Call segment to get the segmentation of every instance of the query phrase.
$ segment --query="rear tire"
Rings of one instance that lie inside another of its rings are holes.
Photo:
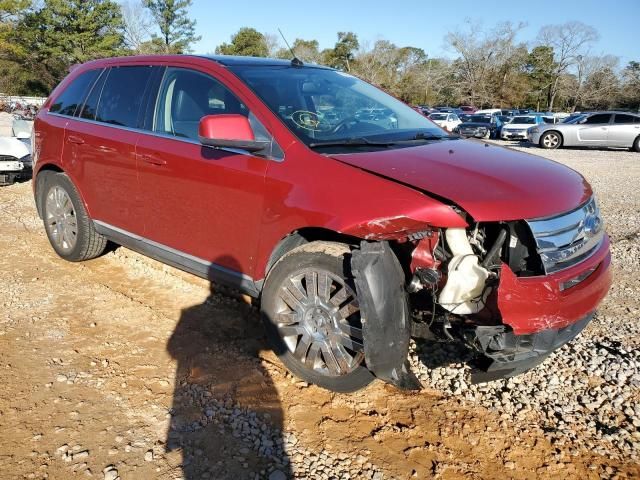
[[[89,217],[77,190],[68,177],[63,173],[43,172],[44,178],[38,180],[39,189],[38,199],[47,236],[55,252],[63,259],[74,262],[88,260],[103,254],[107,244],[107,239],[95,231],[93,222]]]
[[[635,140],[632,147],[632,150],[636,152],[640,152],[640,136],[638,136]]]
[[[559,148],[562,144],[562,137],[560,133],[555,131],[544,132],[539,141],[539,146],[544,149],[555,149]]]
[[[349,246],[340,243],[317,241],[302,245],[290,251],[277,261],[267,276],[261,300],[261,310],[270,343],[283,364],[296,376],[308,382],[336,392],[354,392],[368,385],[375,378],[364,364],[364,350],[362,338],[362,329],[356,291],[351,273]]]

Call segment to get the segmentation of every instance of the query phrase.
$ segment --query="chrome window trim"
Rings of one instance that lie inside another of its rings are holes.
[[[49,115],[70,120],[77,121],[115,129],[127,131],[176,141],[184,143],[194,144],[203,147],[259,158],[266,160],[280,163],[285,161],[286,155],[283,150],[279,148],[283,153],[283,157],[281,159],[273,157],[259,157],[249,152],[240,149],[217,147],[208,146],[192,139],[177,137],[169,134],[165,134],[144,129],[128,127],[101,122],[94,120],[86,119],[74,116],[63,115],[47,111],[45,115]],[[271,133],[270,134],[275,143],[275,139]]]

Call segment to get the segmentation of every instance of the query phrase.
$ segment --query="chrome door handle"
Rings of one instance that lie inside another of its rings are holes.
[[[167,164],[166,160],[157,157],[152,155],[144,154],[139,154],[138,157],[143,162],[158,166],[163,166]]]
[[[103,153],[113,153],[117,150],[114,148],[101,145],[103,146],[97,146],[97,150]]]

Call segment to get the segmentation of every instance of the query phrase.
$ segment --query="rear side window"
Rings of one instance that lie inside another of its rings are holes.
[[[138,119],[146,87],[153,70],[151,66],[129,66],[125,67],[112,67],[108,73],[98,101],[95,116],[96,121],[133,128],[138,127]]]
[[[627,124],[640,123],[640,117],[632,115],[622,114],[616,114],[614,120],[614,124]]]
[[[63,115],[73,116],[82,103],[91,86],[101,72],[101,69],[95,69],[84,72],[74,79],[54,101],[49,110],[52,113]]]
[[[583,123],[586,124],[605,124],[609,123],[611,116],[611,114],[598,114],[588,117],[587,120]]]

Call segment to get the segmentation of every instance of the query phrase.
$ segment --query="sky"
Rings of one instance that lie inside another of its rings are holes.
[[[230,41],[230,36],[243,26],[253,27],[261,32],[277,34],[279,27],[291,44],[295,38],[318,39],[321,48],[333,47],[337,31],[351,31],[357,34],[361,43],[384,38],[399,46],[414,46],[424,49],[430,57],[453,56],[445,47],[444,38],[447,33],[463,28],[465,19],[478,20],[489,28],[502,21],[525,22],[527,26],[521,32],[517,40],[533,44],[541,26],[577,20],[596,28],[601,36],[590,52],[595,55],[610,54],[620,57],[622,66],[631,60],[640,60],[640,43],[638,35],[640,12],[640,0],[506,0],[502,1],[480,0],[398,0],[392,1],[370,0],[317,0],[313,1],[295,0],[194,0],[190,13],[197,22],[197,34],[203,37],[194,47],[195,53],[212,53],[217,45]]]

